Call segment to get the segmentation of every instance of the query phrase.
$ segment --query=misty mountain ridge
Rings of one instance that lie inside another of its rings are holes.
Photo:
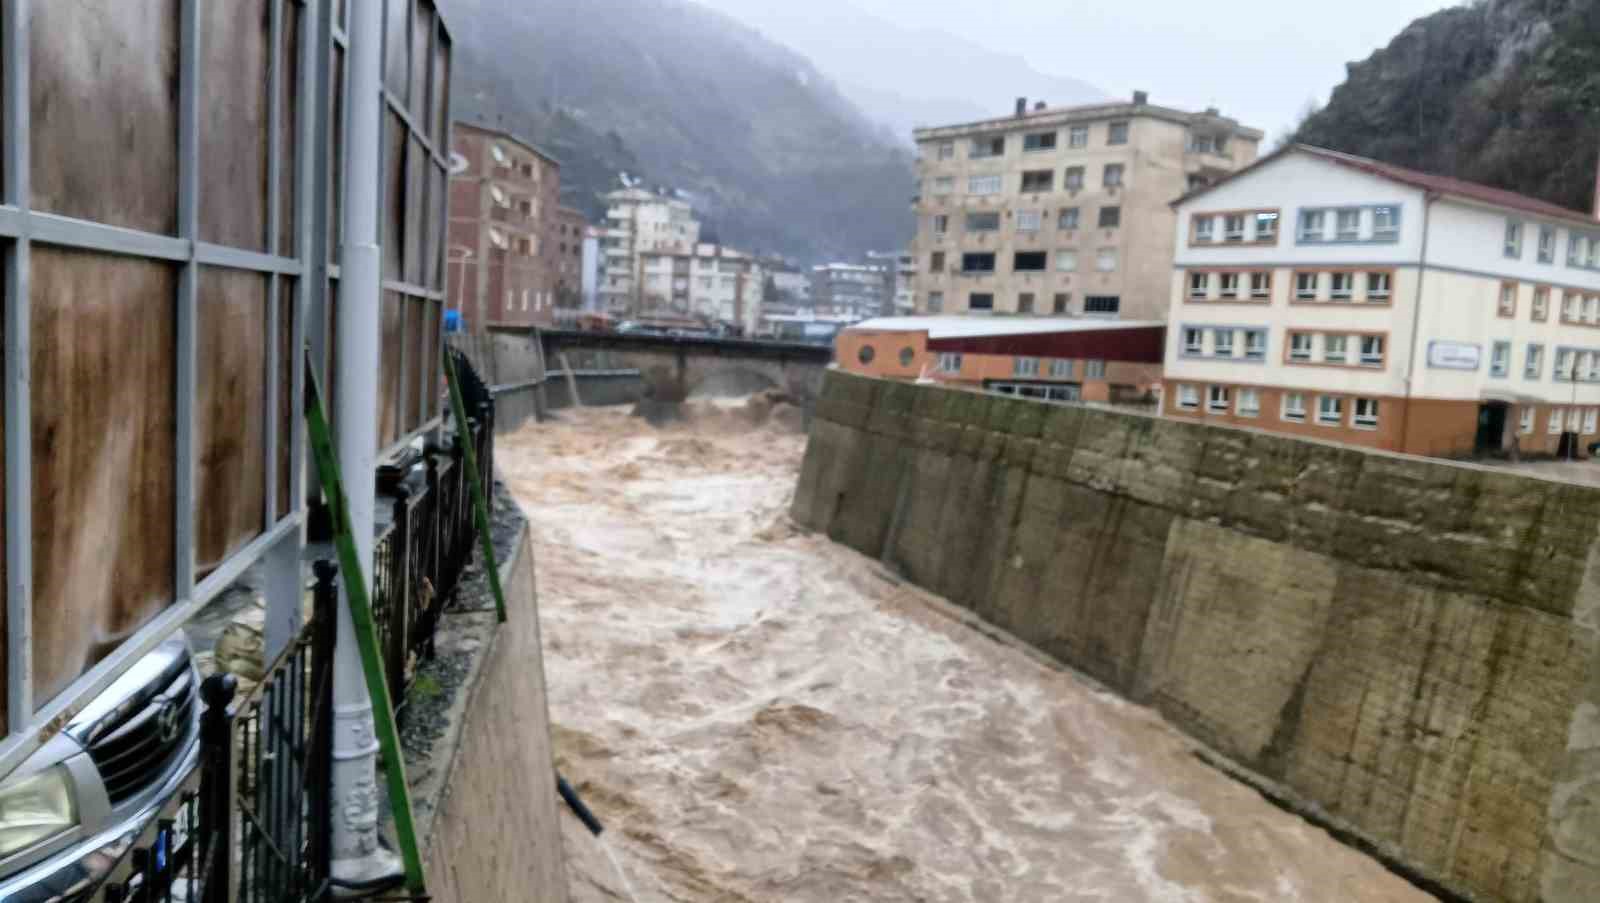
[[[868,249],[901,249],[915,232],[909,201],[915,190],[912,152],[860,112],[822,71],[801,55],[722,14],[683,0],[533,0],[512,5],[490,0],[453,0],[446,12],[456,39],[455,115],[527,138],[562,162],[562,198],[596,222],[604,217],[604,193],[621,186],[616,176],[625,171],[650,186],[668,186],[686,192],[710,232],[730,245],[755,253],[777,253],[807,261],[858,257]]]

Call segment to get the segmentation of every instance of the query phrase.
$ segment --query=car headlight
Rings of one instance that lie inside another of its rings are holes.
[[[58,765],[34,774],[0,783],[0,857],[9,856],[76,826],[77,815],[72,782],[65,767]]]

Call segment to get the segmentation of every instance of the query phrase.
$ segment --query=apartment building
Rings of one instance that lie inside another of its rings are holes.
[[[1194,113],[1150,104],[1145,92],[1136,92],[1131,102],[1053,109],[1019,100],[1013,117],[915,131],[921,184],[917,204],[915,303],[918,313],[1123,317],[1133,319],[1164,318],[1172,255],[1173,200],[1195,187],[1217,180],[1254,162],[1262,134],[1212,110]]]
[[[588,228],[587,219],[581,211],[564,206],[557,209],[552,239],[557,261],[555,276],[557,306],[564,308],[578,308],[582,305],[583,249],[584,238]]]
[[[644,300],[642,276],[643,256],[646,252],[692,255],[700,241],[700,225],[687,202],[633,186],[607,194],[608,208],[600,242],[601,262],[599,293],[603,310],[619,316],[638,316],[643,308]]]
[[[1192,193],[1175,205],[1177,254],[1172,274],[1163,407],[1166,414],[1331,439],[1383,449],[1430,455],[1567,452],[1600,438],[1600,221],[1589,215],[1500,190],[1311,147],[1289,146],[1224,182]]]
[[[758,328],[765,275],[759,263],[751,256],[717,244],[699,242],[690,253],[651,250],[640,253],[642,294],[640,316],[687,315],[706,323],[740,331],[743,335],[754,335]]]
[[[915,312],[915,256],[908,250],[897,252],[868,252],[866,256],[868,264],[882,268],[889,274],[890,283],[888,292],[891,300],[889,309],[885,311],[885,315],[905,316]]]
[[[811,275],[811,307],[818,315],[859,319],[893,314],[892,282],[894,277],[892,270],[882,266],[842,263],[829,263],[812,267]]]
[[[453,127],[453,148],[460,168],[451,176],[447,290],[450,308],[460,311],[468,331],[547,324],[553,322],[561,256],[553,239],[557,229],[560,163],[530,143],[507,133],[457,121]]]

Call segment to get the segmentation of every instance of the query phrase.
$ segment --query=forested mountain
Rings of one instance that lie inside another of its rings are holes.
[[[503,128],[532,140],[562,161],[563,200],[596,220],[603,212],[602,194],[616,187],[620,171],[643,179],[646,184],[684,191],[716,238],[749,251],[781,253],[804,260],[857,256],[867,249],[902,248],[912,236],[912,153],[860,114],[808,60],[723,15],[684,0],[450,0],[443,8],[457,43],[454,101],[457,118]]]

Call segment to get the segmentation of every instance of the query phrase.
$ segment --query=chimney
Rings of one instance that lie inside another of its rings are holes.
[[[1018,97],[1016,101],[1015,110],[1016,116],[1020,117],[1025,115],[1027,111],[1027,97]]]
[[[1036,112],[1047,110],[1047,103],[1042,100],[1035,102],[1033,110]]]
[[[1133,94],[1133,104],[1137,106],[1147,105],[1149,97],[1148,92],[1144,91],[1135,91]]]

